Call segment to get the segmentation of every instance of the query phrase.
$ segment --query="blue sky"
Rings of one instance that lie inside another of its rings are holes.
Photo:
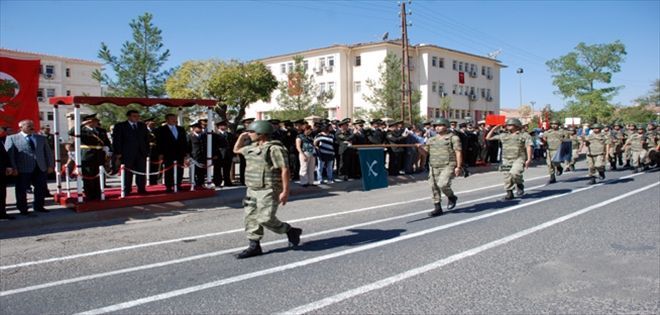
[[[154,23],[163,30],[164,44],[172,52],[168,67],[177,66],[184,61],[214,58],[247,60],[331,45],[376,41],[387,31],[393,39],[400,34],[397,1],[16,1],[0,0],[0,47],[92,60],[96,60],[101,41],[106,42],[114,53],[118,53],[123,42],[131,37],[128,21],[146,12],[154,13]],[[649,91],[651,82],[660,77],[660,0],[650,1],[413,1],[409,7],[411,11],[409,35],[412,44],[429,43],[481,55],[499,49],[503,51],[499,58],[508,67],[501,71],[501,106],[507,108],[518,107],[519,97],[517,68],[524,68],[522,83],[523,102],[536,101],[536,108],[549,103],[553,109],[561,109],[565,102],[557,95],[544,62],[570,52],[580,41],[588,44],[605,43],[621,40],[626,46],[628,54],[620,72],[614,75],[612,84],[625,86],[613,102],[625,105]]]

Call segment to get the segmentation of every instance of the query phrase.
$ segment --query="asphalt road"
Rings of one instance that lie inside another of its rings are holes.
[[[304,229],[302,245],[294,251],[286,248],[286,237],[268,232],[261,243],[266,255],[240,261],[232,256],[247,245],[242,229],[243,211],[237,206],[182,209],[174,215],[142,220],[98,222],[97,226],[59,232],[40,231],[36,226],[32,235],[0,239],[0,314],[115,313],[119,314],[300,313],[590,313],[660,313],[660,171],[632,174],[628,171],[608,172],[607,179],[594,186],[587,185],[584,163],[576,172],[562,175],[557,184],[547,185],[544,165],[527,170],[526,194],[520,199],[504,202],[500,173],[485,173],[453,181],[460,202],[454,210],[440,217],[430,218],[425,214],[432,208],[429,188],[425,182],[407,183],[380,190],[294,196],[289,204],[280,208],[280,218]]]

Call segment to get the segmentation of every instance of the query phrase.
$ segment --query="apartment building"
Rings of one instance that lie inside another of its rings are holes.
[[[430,118],[443,116],[460,121],[469,119],[478,120],[483,119],[487,113],[498,113],[500,106],[500,69],[506,67],[499,60],[428,44],[410,45],[410,69],[412,86],[421,92],[420,110],[423,116]],[[313,76],[320,89],[333,91],[334,96],[326,106],[329,119],[338,119],[349,117],[374,109],[375,105],[366,101],[364,96],[370,96],[372,92],[367,85],[368,79],[377,83],[380,77],[379,68],[388,53],[392,53],[402,57],[401,41],[394,40],[350,45],[336,45],[259,59],[269,68],[279,81],[287,80],[287,75],[294,70],[293,57],[299,55],[304,56],[304,63],[307,73]],[[278,91],[274,91],[270,102],[257,102],[248,106],[247,115],[261,119],[267,119],[270,112],[278,108],[277,97]],[[450,98],[449,108],[441,108],[442,98]]]
[[[102,92],[100,83],[91,77],[94,70],[101,70],[102,63],[72,58],[55,56],[0,48],[0,56],[17,59],[32,60],[40,60],[41,66],[39,82],[39,88],[36,95],[39,105],[39,116],[41,126],[49,125],[52,129],[54,121],[52,106],[48,104],[48,98],[55,96],[85,95],[96,96],[100,96]],[[69,113],[73,112],[73,108],[63,106],[59,112],[60,130],[62,130],[61,135],[65,142],[68,138],[67,130],[73,125],[66,118]],[[80,108],[83,114],[92,113],[90,109],[84,106]]]

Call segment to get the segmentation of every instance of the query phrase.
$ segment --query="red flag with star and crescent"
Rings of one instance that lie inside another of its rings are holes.
[[[39,84],[40,64],[40,60],[23,60],[4,57],[0,57],[0,125],[6,126],[16,130],[18,122],[25,119],[34,120],[35,130],[39,130],[39,109],[37,99],[37,92]]]

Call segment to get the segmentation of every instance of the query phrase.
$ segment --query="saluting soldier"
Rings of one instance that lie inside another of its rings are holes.
[[[505,121],[506,127],[506,131],[495,136],[494,132],[502,127],[498,126],[491,129],[487,135],[486,140],[500,140],[502,144],[502,162],[499,170],[505,172],[505,180],[504,182],[506,193],[504,200],[510,200],[514,198],[513,190],[516,189],[516,195],[520,196],[524,194],[524,182],[523,175],[524,169],[528,168],[531,163],[533,142],[531,136],[526,132],[522,132],[522,124],[520,120],[516,118],[510,118]]]
[[[248,132],[240,135],[234,149],[234,153],[243,155],[247,163],[246,179],[245,183],[247,187],[246,196],[243,202],[245,209],[245,228],[249,242],[249,247],[235,257],[241,259],[261,255],[260,241],[263,237],[264,227],[278,234],[286,233],[291,247],[299,245],[302,229],[293,227],[287,223],[281,221],[275,216],[279,204],[285,205],[288,199],[290,174],[288,162],[288,152],[280,141],[272,140],[273,126],[267,121],[260,120],[252,123],[247,127]],[[248,136],[251,140],[251,144],[246,146],[244,140]]]
[[[441,203],[441,193],[447,197],[448,201],[447,208],[450,210],[454,208],[458,199],[451,188],[451,181],[454,177],[460,175],[462,168],[462,148],[460,138],[456,135],[448,130],[450,124],[448,120],[444,118],[438,118],[432,124],[436,131],[436,135],[428,139],[425,145],[420,145],[424,150],[430,154],[429,163],[430,168],[429,173],[429,183],[431,187],[434,205],[434,209],[428,216],[438,216],[443,214]]]
[[[544,132],[542,139],[545,144],[546,148],[546,159],[548,170],[550,177],[548,184],[556,183],[556,176],[560,176],[563,172],[563,169],[560,163],[554,163],[552,160],[556,153],[560,150],[562,142],[566,138],[566,134],[563,130],[559,129],[559,120],[553,120],[549,123],[551,128]]]
[[[633,168],[633,172],[635,173],[639,172],[642,168],[647,169],[646,163],[647,151],[646,149],[648,144],[647,137],[645,132],[644,125],[640,124],[637,127],[637,133],[630,136],[628,138],[625,145],[631,152],[631,165]]]
[[[590,180],[589,184],[596,184],[596,171],[601,179],[605,179],[605,158],[611,144],[611,137],[601,132],[603,126],[596,122],[591,128],[591,133],[584,139],[583,145],[588,147],[587,160]]]
[[[97,130],[99,121],[94,113],[83,117],[81,132],[81,168],[83,179],[83,188],[85,196],[87,200],[100,200],[101,196],[101,192],[99,172],[99,166],[104,165],[105,161],[105,154],[104,147],[109,145],[107,136],[105,142]],[[69,132],[70,137],[74,135],[73,127]]]

